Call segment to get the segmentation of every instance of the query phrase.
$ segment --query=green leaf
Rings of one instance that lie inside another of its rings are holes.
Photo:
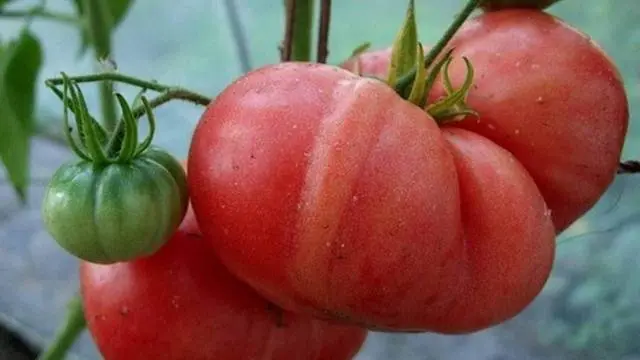
[[[133,4],[133,0],[104,0],[108,7],[108,11],[111,16],[111,31],[118,27]],[[90,40],[88,25],[85,23],[81,30],[81,46],[79,50],[78,56],[82,56],[87,50],[89,46]],[[84,7],[84,0],[74,0],[76,12],[80,18],[85,19],[86,15]]]
[[[4,6],[10,2],[14,1],[12,0],[0,0],[0,8],[4,7]]]
[[[36,83],[43,60],[43,56],[40,41],[26,29],[21,32],[18,38],[3,46],[0,52],[0,130],[0,157],[5,167],[8,177],[22,201],[26,201],[26,189],[28,182],[28,173],[29,141],[35,123],[33,119]]]
[[[409,7],[407,11],[404,23],[393,44],[392,51],[391,60],[389,69],[387,83],[393,88],[397,83],[398,79],[412,71],[416,63],[416,59],[417,55],[416,48],[419,44],[418,39],[417,27],[415,15],[415,0],[410,0]]]

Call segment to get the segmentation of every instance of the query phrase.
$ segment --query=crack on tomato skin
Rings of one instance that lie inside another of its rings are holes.
[[[274,316],[275,323],[277,328],[284,328],[289,327],[285,324],[284,319],[284,310],[276,305],[270,302],[268,302],[266,306],[266,311],[270,313]]]

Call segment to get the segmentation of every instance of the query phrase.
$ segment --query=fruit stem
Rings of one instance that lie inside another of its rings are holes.
[[[428,68],[434,62],[450,41],[459,29],[478,6],[481,0],[468,0],[462,11],[458,14],[445,33],[428,53],[425,57],[424,67]],[[411,71],[399,79],[395,87],[396,92],[400,94],[404,93],[405,89],[414,82],[417,72],[417,68],[414,67]]]
[[[174,88],[166,91],[160,95],[148,101],[146,106],[145,104],[138,106],[132,110],[132,112],[134,119],[138,119],[147,113],[147,108],[153,109],[162,105],[172,100],[177,99],[188,101],[201,106],[207,106],[212,100],[211,98],[191,92],[191,91],[179,88]],[[114,153],[120,145],[120,143],[125,124],[121,121],[117,126],[112,137],[106,147],[106,150],[108,154]]]
[[[178,99],[187,101],[197,105],[206,106],[212,101],[212,98],[180,87],[162,84],[152,81],[148,81],[119,73],[101,73],[95,74],[67,77],[71,80],[76,83],[98,82],[107,80],[126,84],[162,93],[156,98],[150,101],[151,107],[154,108],[164,104],[171,100]],[[63,84],[65,80],[61,77],[46,79],[45,84],[50,87]],[[139,106],[133,112],[137,119],[146,112],[143,106]]]
[[[38,356],[37,360],[61,360],[65,359],[67,353],[81,334],[86,329],[86,322],[81,298],[79,295],[75,295],[69,302],[65,320],[64,321],[57,331],[55,337],[45,350]]]
[[[285,0],[286,19],[285,38],[283,42],[281,61],[301,61],[305,62],[311,60],[312,24],[313,26],[313,8],[314,0]]]
[[[83,4],[86,12],[86,22],[89,28],[89,35],[95,51],[95,56],[98,61],[108,59],[111,55],[111,37],[112,27],[110,15],[108,11],[107,2],[112,0],[84,0]],[[117,117],[115,99],[113,95],[114,90],[112,81],[101,82],[99,90],[100,94],[100,102],[102,110],[104,125],[108,133],[116,127]]]

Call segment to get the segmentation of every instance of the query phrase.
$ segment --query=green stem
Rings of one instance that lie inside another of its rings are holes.
[[[11,18],[23,18],[36,17],[44,20],[48,20],[72,25],[79,25],[80,21],[77,17],[73,15],[54,12],[44,9],[39,6],[36,6],[30,9],[18,10],[10,10],[0,9],[0,17]]]
[[[92,44],[95,51],[96,60],[101,61],[111,56],[111,33],[113,29],[112,20],[106,3],[113,0],[83,0],[84,7],[86,11],[86,19]],[[112,82],[105,81],[100,84],[99,93],[100,91],[100,102],[102,110],[104,126],[108,132],[112,131],[116,126],[117,118],[115,99],[113,95],[114,91]]]
[[[161,84],[155,81],[149,81],[118,73],[100,73],[96,74],[73,76],[69,76],[68,79],[77,83],[82,83],[106,81],[110,81],[122,83],[134,86],[141,88],[164,93],[149,102],[154,107],[161,105],[171,100],[176,99],[184,100],[198,105],[207,106],[213,98],[176,86]],[[45,84],[49,86],[63,85],[64,79],[61,77],[45,79]],[[140,116],[144,113],[144,108],[140,107],[133,111]]]
[[[296,5],[294,14],[295,20],[293,30],[291,61],[311,61],[312,41],[312,36],[314,0],[296,0]]]
[[[73,345],[77,339],[86,328],[86,321],[84,316],[84,312],[81,299],[79,295],[73,297],[68,306],[66,317],[62,325],[58,330],[53,340],[44,351],[38,356],[37,360],[63,360],[69,350]]]
[[[433,63],[444,49],[459,29],[478,6],[481,0],[468,0],[462,11],[458,14],[445,33],[429,52],[425,57],[424,67],[429,68]],[[417,73],[417,68],[413,68],[412,71],[400,78],[395,88],[396,92],[401,94],[404,93],[405,89],[412,84]]]
[[[96,82],[105,81],[111,81],[118,82],[146,89],[163,92],[175,87],[173,86],[160,84],[155,81],[148,81],[131,76],[113,72],[105,72],[107,73],[102,73],[86,75],[72,76],[68,77],[71,81],[78,83]],[[61,85],[65,82],[62,76],[45,80],[45,84],[50,85]]]

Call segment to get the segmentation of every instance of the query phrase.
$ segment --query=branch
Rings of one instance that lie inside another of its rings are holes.
[[[172,99],[180,99],[189,101],[196,104],[206,106],[211,102],[211,98],[201,94],[176,86],[161,84],[155,81],[149,81],[114,72],[106,72],[97,74],[74,76],[67,77],[72,81],[79,83],[95,82],[107,80],[127,84],[141,88],[163,93],[168,92],[172,92]],[[45,80],[47,86],[63,85],[63,78],[58,77]]]
[[[617,171],[618,174],[635,174],[640,173],[640,161],[630,160],[631,161],[621,162]]]
[[[74,15],[54,12],[44,9],[40,6],[36,6],[30,9],[18,10],[10,10],[0,9],[0,17],[11,18],[24,18],[35,17],[40,19],[53,21],[76,26],[80,25],[80,20]]]
[[[317,63],[326,63],[329,51],[328,48],[329,31],[330,27],[331,7],[331,0],[321,0],[320,24],[319,29],[317,52]]]
[[[285,0],[285,7],[286,11],[285,22],[285,33],[283,42],[280,49],[281,51],[281,61],[284,62],[291,61],[292,56],[293,42],[293,38],[295,22],[295,16],[297,4],[297,0]]]

